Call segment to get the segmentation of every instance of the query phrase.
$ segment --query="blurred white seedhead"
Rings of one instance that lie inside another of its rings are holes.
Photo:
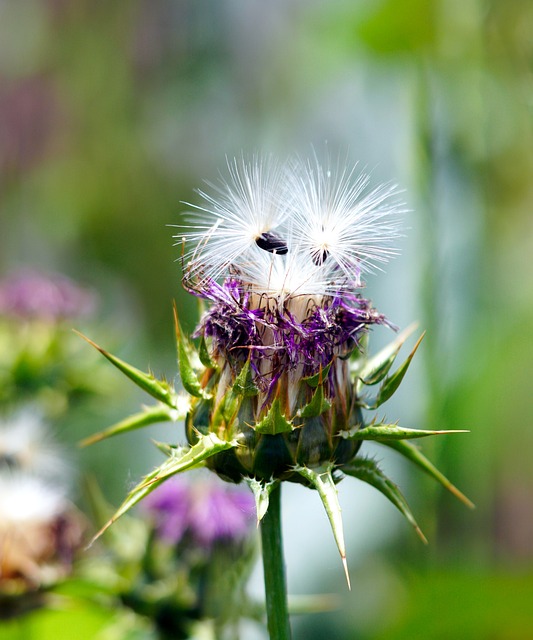
[[[65,479],[69,474],[69,469],[64,453],[59,445],[54,442],[49,431],[38,412],[32,409],[25,409],[9,417],[0,418],[0,475],[15,471],[19,471],[46,479]]]

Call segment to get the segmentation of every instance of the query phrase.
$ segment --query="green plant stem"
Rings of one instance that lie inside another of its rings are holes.
[[[287,601],[287,594],[282,539],[281,514],[281,483],[270,492],[269,506],[267,512],[261,521],[261,533],[266,599],[267,621],[270,640],[290,640],[291,633]]]

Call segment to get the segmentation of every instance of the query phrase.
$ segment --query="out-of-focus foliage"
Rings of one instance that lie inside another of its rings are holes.
[[[74,335],[69,326],[69,322],[83,322],[82,317],[91,311],[96,302],[96,297],[90,292],[80,288],[66,278],[60,276],[21,271],[0,280],[0,405],[3,413],[10,407],[15,408],[23,403],[39,405],[41,411],[57,419],[70,408],[99,395],[105,396],[111,389],[112,381],[97,361],[87,355],[79,338]]]
[[[431,542],[427,553],[401,539],[378,551],[381,561],[360,566],[344,611],[305,621],[295,630],[307,637],[369,638],[402,637],[526,638],[532,623],[526,605],[533,581],[532,482],[528,452],[533,411],[529,393],[533,323],[532,225],[533,191],[533,37],[533,5],[530,0],[405,0],[306,2],[299,0],[235,2],[231,0],[119,0],[110,4],[83,0],[0,2],[0,275],[22,266],[62,272],[100,292],[103,302],[98,318],[117,344],[144,368],[148,344],[152,368],[174,370],[171,301],[176,297],[185,328],[191,329],[198,309],[180,290],[179,248],[171,248],[172,228],[203,179],[241,150],[308,151],[310,143],[339,147],[373,169],[377,179],[395,180],[405,187],[411,209],[403,255],[382,279],[391,285],[368,284],[376,303],[394,322],[406,324],[417,316],[426,332],[424,370],[413,370],[414,384],[397,414],[421,428],[471,428],[471,435],[435,446],[440,467],[477,502],[474,516],[455,507],[451,500],[414,479],[408,497]],[[73,416],[68,434],[94,432],[124,413],[102,402],[99,409]],[[97,445],[81,462],[93,466],[106,482],[116,481],[116,449]],[[101,611],[67,612],[81,635],[84,624],[95,638]],[[360,608],[374,593],[373,619],[381,621],[376,630]],[[326,591],[329,577],[320,574],[315,591]],[[400,606],[387,608],[391,593],[400,594]],[[460,603],[468,604],[469,618],[460,617]],[[390,523],[368,522],[377,531]],[[53,627],[56,613],[49,611],[47,624]]]
[[[5,566],[0,566],[0,618],[3,639],[65,637],[81,624],[80,638],[107,638],[111,640],[176,640],[180,638],[199,637],[214,640],[236,637],[240,620],[245,617],[257,624],[264,616],[264,608],[246,595],[245,588],[256,554],[253,534],[255,521],[253,496],[244,488],[226,487],[211,475],[193,474],[191,481],[172,481],[153,493],[144,511],[126,517],[93,546],[78,557],[72,574],[62,580],[50,573],[50,567],[43,563],[43,578],[56,578],[38,589],[36,584],[28,585],[26,591],[13,589],[14,577],[4,575]],[[91,506],[91,515],[100,526],[112,512],[93,479],[87,485]],[[3,542],[6,542],[5,531],[0,527]]]

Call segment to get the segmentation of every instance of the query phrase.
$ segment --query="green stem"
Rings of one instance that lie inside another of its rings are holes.
[[[270,640],[290,640],[291,632],[288,612],[286,583],[282,541],[281,514],[281,482],[270,492],[269,505],[267,512],[261,521],[261,535],[265,585],[268,628]]]

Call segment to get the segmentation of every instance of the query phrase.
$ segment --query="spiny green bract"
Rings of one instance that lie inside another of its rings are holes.
[[[391,374],[391,369],[402,346],[413,330],[406,330],[374,357],[366,358],[357,347],[348,358],[338,358],[317,374],[300,380],[298,400],[292,413],[288,410],[287,389],[278,385],[271,400],[264,410],[257,404],[259,395],[248,361],[236,372],[221,372],[211,360],[203,338],[198,350],[184,337],[176,321],[180,376],[189,395],[177,392],[170,383],[138,370],[93,344],[106,358],[140,387],[156,399],[158,403],[87,439],[85,444],[158,422],[185,420],[189,446],[158,445],[168,458],[147,476],[132,490],[111,520],[102,528],[97,537],[118,518],[172,475],[204,465],[216,472],[221,478],[234,482],[247,481],[256,496],[258,520],[267,512],[269,491],[279,481],[299,482],[317,490],[326,510],[344,564],[345,552],[336,485],[344,476],[353,476],[375,487],[401,511],[425,542],[424,538],[399,488],[384,475],[375,462],[357,454],[363,440],[373,440],[397,451],[439,482],[471,508],[473,504],[438,471],[426,457],[408,440],[434,435],[461,432],[418,430],[372,421],[365,425],[362,410],[376,410],[397,390],[420,343],[421,337],[405,361]],[[331,367],[342,366],[351,382],[341,395],[338,389],[332,397],[327,397],[325,381]]]

